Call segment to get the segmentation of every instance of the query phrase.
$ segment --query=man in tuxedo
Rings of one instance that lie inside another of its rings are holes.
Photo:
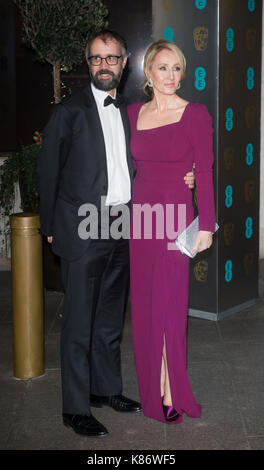
[[[122,395],[120,344],[129,273],[129,253],[128,238],[114,239],[111,235],[107,238],[100,236],[102,228],[100,223],[101,197],[105,197],[105,207],[110,209],[121,204],[129,206],[134,172],[129,147],[130,131],[126,108],[121,96],[115,92],[127,61],[127,48],[124,40],[117,32],[103,31],[92,38],[87,45],[86,55],[92,82],[86,88],[56,105],[44,132],[38,167],[38,189],[40,197],[40,214],[43,233],[52,245],[53,252],[60,256],[62,277],[65,292],[61,336],[61,362],[63,409],[63,422],[77,433],[88,436],[103,436],[109,432],[91,413],[90,407],[111,406],[115,411],[133,413],[141,411],[141,404]],[[79,207],[86,203],[90,203],[97,207],[99,215],[98,223],[99,239],[82,239],[78,234],[78,227],[82,219],[78,214]],[[109,216],[109,224],[114,220],[114,216]]]

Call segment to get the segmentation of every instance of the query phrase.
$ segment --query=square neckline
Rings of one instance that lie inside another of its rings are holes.
[[[188,102],[184,109],[184,110],[179,121],[176,121],[168,124],[164,124],[164,125],[152,128],[144,129],[138,129],[137,125],[138,121],[139,114],[141,109],[145,103],[144,103],[139,107],[136,119],[136,131],[139,132],[151,131],[166,127],[177,124],[181,123],[185,114],[186,110],[191,103],[192,102]]]

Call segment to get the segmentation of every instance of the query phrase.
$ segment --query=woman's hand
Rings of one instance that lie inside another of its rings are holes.
[[[187,173],[184,178],[186,186],[187,184],[189,188],[189,189],[193,189],[195,185],[195,163],[193,163],[193,166],[192,171]]]
[[[188,185],[189,189],[193,189],[195,185],[194,183],[195,181],[195,176],[193,171],[191,172],[186,173],[185,178],[184,176],[185,184]]]
[[[208,231],[199,231],[197,235],[195,244],[192,250],[193,255],[196,251],[202,252],[201,251],[208,249],[212,245],[213,239],[213,233]]]

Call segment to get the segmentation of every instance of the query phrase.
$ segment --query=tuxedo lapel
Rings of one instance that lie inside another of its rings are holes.
[[[106,151],[104,138],[103,131],[99,114],[98,110],[90,85],[84,89],[84,102],[86,109],[86,113],[89,126],[96,141],[96,147],[99,155],[102,159],[102,154],[104,157],[105,168],[107,171],[107,166]]]

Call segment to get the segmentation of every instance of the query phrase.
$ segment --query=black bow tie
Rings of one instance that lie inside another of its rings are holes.
[[[116,99],[112,98],[111,95],[109,95],[105,98],[104,102],[104,106],[107,106],[111,104],[114,104],[116,108],[119,108],[124,101],[123,97],[119,95],[117,95]]]

